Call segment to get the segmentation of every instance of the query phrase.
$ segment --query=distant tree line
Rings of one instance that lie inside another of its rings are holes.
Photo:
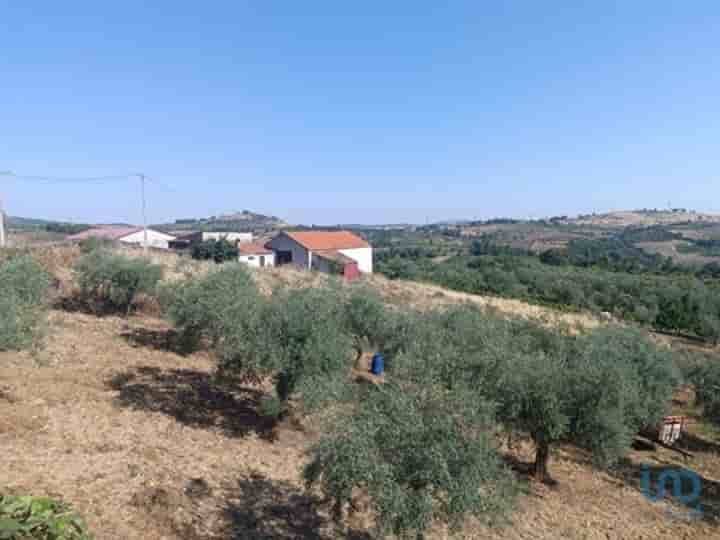
[[[49,222],[44,227],[46,231],[56,233],[68,235],[76,234],[82,232],[91,228],[91,226],[86,224],[67,223],[59,222]]]
[[[376,269],[391,278],[431,281],[452,289],[466,292],[511,297],[549,305],[611,313],[618,317],[639,322],[666,331],[689,333],[714,342],[720,341],[720,284],[710,280],[705,282],[691,274],[666,275],[647,273],[636,274],[603,269],[598,265],[586,267],[567,266],[552,266],[544,263],[537,257],[504,254],[500,255],[458,256],[442,262],[431,262],[424,259],[408,259],[396,258],[378,261]]]

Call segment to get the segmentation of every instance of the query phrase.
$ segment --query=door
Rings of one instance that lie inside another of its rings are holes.
[[[292,251],[276,251],[276,265],[280,266],[286,264],[290,264],[292,261]]]
[[[265,265],[265,257],[266,256],[263,255],[259,256],[259,265],[260,267],[264,267]]]

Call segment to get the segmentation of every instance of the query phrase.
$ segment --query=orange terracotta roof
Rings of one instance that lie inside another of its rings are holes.
[[[365,240],[354,234],[348,231],[292,231],[283,233],[307,249],[313,251],[326,250],[349,249],[367,248],[372,247]]]
[[[263,245],[258,243],[238,243],[237,246],[240,254],[245,254],[249,255],[258,254],[270,254],[274,252]]]

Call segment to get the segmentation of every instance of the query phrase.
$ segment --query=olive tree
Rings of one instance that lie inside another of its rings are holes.
[[[15,349],[21,349],[31,344],[36,339],[38,326],[43,316],[45,304],[44,299],[52,277],[44,270],[40,264],[31,257],[26,255],[19,255],[0,261],[0,350]]]
[[[345,305],[339,291],[333,287],[313,288],[275,291],[270,300],[270,304],[264,315],[261,347],[268,366],[276,372],[276,389],[278,399],[285,404],[293,394],[301,395],[306,408],[311,410],[331,400],[340,398],[349,388],[346,383],[348,372],[354,358],[354,337],[347,328],[345,320]]]
[[[607,328],[588,332],[578,337],[568,335],[547,348],[527,349],[512,357],[507,367],[507,375],[496,396],[500,420],[513,429],[530,434],[536,448],[534,470],[537,480],[547,480],[551,445],[561,441],[570,442],[590,450],[596,463],[603,465],[611,464],[627,452],[637,431],[660,420],[678,380],[670,352],[657,347],[637,330]]]
[[[265,331],[263,327],[268,301],[260,292],[246,267],[236,263],[213,270],[201,277],[188,279],[172,286],[168,293],[166,301],[168,315],[179,329],[188,348],[196,347],[201,340],[206,339],[217,355],[220,370],[246,379],[256,379],[269,373],[272,368],[268,363],[263,345]]]
[[[88,253],[78,260],[74,268],[76,280],[84,300],[91,303],[93,307],[99,307],[107,310],[122,311],[129,315],[138,294],[147,294],[154,293],[162,275],[162,267],[142,258],[129,257],[101,249],[97,249]]]
[[[356,409],[338,419],[334,429],[311,450],[311,459],[303,473],[308,486],[318,485],[333,502],[333,516],[339,522],[347,505],[353,506],[353,495],[358,489],[368,493],[375,514],[378,535],[423,538],[427,529],[435,522],[446,523],[453,527],[459,526],[464,518],[471,515],[493,521],[503,515],[512,505],[515,493],[514,477],[503,464],[490,438],[477,420],[470,425],[454,406],[455,401],[436,388],[389,384],[376,386],[371,385]],[[485,404],[486,422],[490,421],[490,406]]]

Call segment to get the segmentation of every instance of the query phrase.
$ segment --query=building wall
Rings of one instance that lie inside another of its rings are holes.
[[[358,269],[364,273],[373,273],[373,255],[372,248],[368,247],[369,248],[345,249],[337,250],[342,254],[349,257],[358,262]]]
[[[292,264],[308,270],[311,266],[311,253],[303,247],[290,238],[284,235],[279,235],[269,242],[270,248],[275,251],[290,251],[292,254]]]
[[[230,242],[235,242],[248,243],[252,242],[253,238],[252,233],[230,232],[202,232],[202,241],[213,240],[218,240],[223,238]]]
[[[242,263],[252,267],[260,267],[260,257],[263,256],[265,257],[265,267],[270,267],[275,266],[275,258],[274,254],[270,253],[271,254],[257,254],[253,255],[241,254],[237,260]]]
[[[315,256],[312,259],[312,269],[325,273],[330,273],[331,271],[330,264],[327,260],[322,258],[323,257]]]
[[[174,239],[174,237],[161,232],[150,229],[147,230],[148,240],[148,247],[166,249],[168,249],[168,242]],[[142,246],[144,242],[144,231],[139,231],[119,239],[121,243],[138,245]]]

